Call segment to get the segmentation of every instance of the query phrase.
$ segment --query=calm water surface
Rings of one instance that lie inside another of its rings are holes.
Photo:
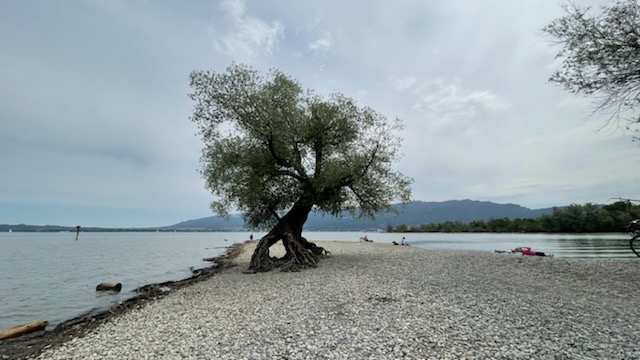
[[[212,265],[201,259],[220,255],[226,251],[225,246],[248,239],[248,233],[80,233],[79,240],[75,241],[75,233],[0,233],[0,330],[34,321],[49,320],[48,330],[58,323],[92,311],[104,310],[135,295],[134,289],[147,284],[182,279],[191,276],[190,267],[201,268]],[[120,294],[95,292],[96,285],[103,282],[119,282],[124,285]]]
[[[0,233],[0,330],[39,320],[49,320],[49,330],[61,322],[89,312],[102,311],[136,294],[132,290],[147,284],[187,278],[191,275],[189,267],[201,268],[211,265],[201,259],[222,254],[230,244],[247,240],[250,232],[196,233],[82,233],[76,242],[74,233],[15,233]],[[406,234],[366,233],[368,237],[376,242],[388,243],[394,240],[399,242],[404,235],[411,245],[428,249],[455,249],[481,251],[508,250],[517,246],[530,246],[535,250],[554,253],[558,257],[583,257],[634,258],[628,247],[628,237],[623,234],[571,235],[505,234]],[[356,241],[365,234],[361,232],[308,232],[304,235],[310,240],[335,240]],[[123,283],[122,293],[116,294],[94,292],[96,284],[113,281]],[[254,233],[256,238],[264,234]]]

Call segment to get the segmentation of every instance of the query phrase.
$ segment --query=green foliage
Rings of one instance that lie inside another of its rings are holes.
[[[359,215],[371,216],[380,210],[389,210],[393,201],[409,201],[411,179],[390,169],[399,156],[400,139],[396,134],[402,127],[400,120],[390,121],[370,108],[357,106],[354,101],[340,94],[333,94],[326,99],[303,90],[300,84],[279,71],[273,70],[265,78],[246,65],[233,65],[222,73],[197,71],[189,75],[193,92],[190,96],[195,102],[192,120],[198,125],[204,144],[201,160],[201,172],[206,181],[206,186],[217,198],[212,204],[212,208],[217,214],[226,215],[231,207],[240,209],[251,226],[270,225],[277,221],[279,214],[290,209],[296,203],[313,206],[315,210],[336,215],[347,209],[353,213],[359,208]]]
[[[486,232],[509,233],[536,233],[540,232],[559,233],[590,233],[613,232],[624,232],[630,220],[637,217],[640,213],[640,206],[621,201],[607,206],[600,206],[589,203],[582,205],[573,204],[565,208],[554,208],[552,214],[542,216],[536,219],[513,219],[505,218],[501,219],[477,220],[466,224],[456,221],[448,221],[443,223],[416,225],[408,227],[404,224],[392,229],[387,228],[387,232]]]
[[[632,112],[640,105],[640,5],[637,0],[617,0],[601,7],[601,13],[596,16],[589,15],[589,8],[580,7],[573,3],[563,6],[566,15],[553,21],[542,30],[563,47],[556,57],[563,60],[562,67],[551,76],[550,81],[557,83],[572,93],[580,93],[595,97],[597,110],[611,113],[612,118],[619,119]],[[640,123],[640,117],[625,118],[633,123]]]

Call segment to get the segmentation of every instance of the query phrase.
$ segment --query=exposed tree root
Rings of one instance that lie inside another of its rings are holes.
[[[302,237],[298,237],[290,233],[279,236],[270,234],[261,239],[252,257],[248,272],[250,273],[270,271],[275,268],[280,268],[281,271],[297,271],[316,266],[321,257],[331,254],[323,248],[318,246]],[[286,251],[285,255],[280,258],[273,257],[269,255],[269,248],[279,241],[282,241]]]
[[[249,272],[262,272],[269,271],[277,267],[284,271],[296,271],[307,268],[316,266],[320,257],[330,254],[323,248],[318,246],[301,236],[303,226],[312,207],[298,202],[285,216],[281,218],[276,226],[264,237],[260,240],[252,257],[249,268]],[[270,257],[269,248],[281,240],[286,251],[285,255],[281,258]]]

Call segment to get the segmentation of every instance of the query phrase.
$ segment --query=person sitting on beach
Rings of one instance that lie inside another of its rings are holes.
[[[553,257],[553,254],[547,254],[543,252],[541,252],[533,251],[530,247],[526,247],[522,246],[511,250],[511,252],[519,252],[523,254],[523,255],[536,256],[546,256]]]
[[[401,243],[401,245],[406,246],[411,246],[407,243],[409,242],[406,242],[405,237],[403,237]]]
[[[373,240],[368,239],[367,235],[364,235],[366,236],[360,238],[360,241],[367,242],[373,242]]]

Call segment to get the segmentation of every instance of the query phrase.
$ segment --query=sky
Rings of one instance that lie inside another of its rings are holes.
[[[241,1],[99,1],[87,0],[43,1],[0,1],[0,224],[129,227],[162,226],[213,215],[208,206],[214,197],[206,190],[199,169],[202,143],[190,118],[194,103],[189,98],[189,73],[198,70],[224,71],[232,63],[246,63],[262,72],[277,68],[322,96],[338,91],[390,118],[404,121],[402,158],[393,168],[413,178],[412,199],[421,201],[472,200],[512,203],[533,209],[588,203],[607,204],[612,197],[639,198],[640,149],[629,133],[605,124],[606,118],[592,114],[593,104],[589,98],[572,95],[547,80],[561,62],[555,56],[559,49],[540,29],[564,13],[557,0],[467,0]],[[577,1],[598,7],[603,1]]]

